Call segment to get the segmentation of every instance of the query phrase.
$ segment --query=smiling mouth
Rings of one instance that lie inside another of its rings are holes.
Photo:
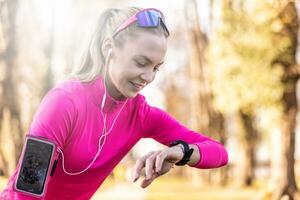
[[[144,86],[144,85],[137,84],[132,82],[130,82],[133,87],[137,90],[141,90]]]

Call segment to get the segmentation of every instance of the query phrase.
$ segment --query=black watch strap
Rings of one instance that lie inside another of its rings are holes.
[[[194,149],[190,149],[188,144],[184,141],[182,140],[178,140],[173,142],[169,145],[170,147],[180,144],[182,144],[184,148],[184,155],[183,157],[179,162],[175,163],[175,165],[180,166],[186,165],[190,160],[190,158],[192,154]]]

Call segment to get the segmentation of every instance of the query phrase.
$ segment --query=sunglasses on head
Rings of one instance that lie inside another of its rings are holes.
[[[132,16],[120,25],[113,34],[113,38],[120,32],[126,28],[130,25],[135,22],[137,22],[137,25],[140,27],[150,28],[157,27],[160,25],[162,26],[168,38],[169,34],[169,32],[164,21],[164,16],[162,12],[157,9],[153,8],[146,8],[148,9],[144,9],[138,12],[134,15]]]

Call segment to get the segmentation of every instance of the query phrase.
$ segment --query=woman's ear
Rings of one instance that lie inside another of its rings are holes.
[[[101,50],[103,55],[106,60],[112,55],[113,44],[111,40],[112,39],[107,38],[105,39],[104,40],[102,44]]]

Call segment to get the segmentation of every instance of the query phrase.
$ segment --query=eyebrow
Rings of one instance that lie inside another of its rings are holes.
[[[153,64],[153,61],[149,58],[143,55],[138,55],[135,57],[140,57],[146,60],[148,63]],[[160,65],[164,63],[164,62],[163,60],[162,62],[157,65]]]

